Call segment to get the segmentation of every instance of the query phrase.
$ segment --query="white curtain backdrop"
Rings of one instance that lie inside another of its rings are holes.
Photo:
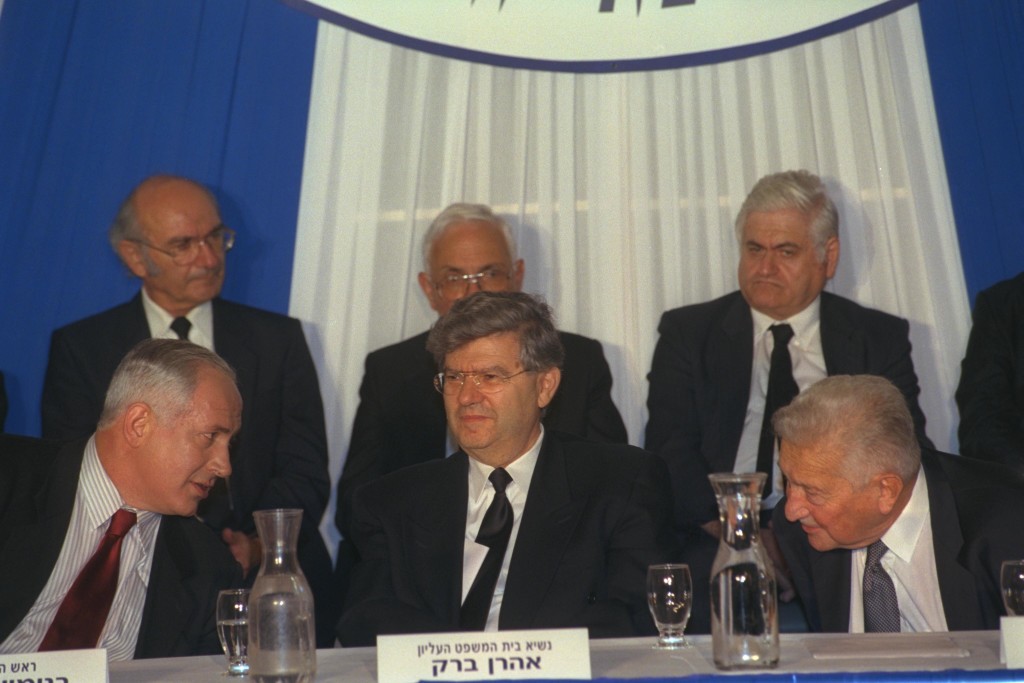
[[[842,250],[839,271],[829,290],[908,319],[929,434],[939,448],[955,450],[956,410],[952,399],[969,324],[969,313],[916,5],[874,23],[813,43],[759,57],[710,66],[628,74],[580,75],[506,69],[456,61],[400,48],[322,22],[319,31],[290,311],[305,321],[320,371],[335,482],[346,453],[366,353],[427,329],[434,317],[416,283],[422,235],[433,216],[453,200],[490,203],[514,225],[527,271],[524,290],[543,294],[557,312],[559,327],[602,340],[615,380],[613,395],[635,444],[642,445],[649,368],[661,312],[735,290],[738,253],[732,223],[747,191],[761,175],[803,167],[825,176],[840,207]],[[333,513],[328,513],[323,530],[333,535]]]

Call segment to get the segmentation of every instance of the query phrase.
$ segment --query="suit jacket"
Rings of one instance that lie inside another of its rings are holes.
[[[73,508],[86,441],[52,442],[0,434],[0,555],[19,560],[0,563],[0,642],[6,639],[23,619],[46,584],[61,552]],[[163,516],[157,537],[135,655],[136,659],[220,653],[215,620],[216,597],[219,590],[237,585],[241,578],[240,567],[214,532],[193,518]]]
[[[242,426],[231,456],[230,498],[232,507],[226,518],[210,522],[216,528],[226,527],[253,532],[252,510],[279,508],[302,508],[304,513],[298,558],[317,599],[317,609],[325,611],[325,621],[319,626],[323,645],[330,645],[330,633],[337,614],[330,557],[318,529],[330,492],[326,432],[316,372],[299,322],[292,318],[219,299],[212,300],[215,351],[235,369],[243,403]],[[128,302],[54,331],[42,395],[42,425],[43,437],[65,439],[91,434],[98,421],[108,385],[119,362],[132,347],[150,336],[140,293]]]
[[[402,342],[374,351],[368,355],[348,454],[338,486],[337,527],[347,537],[354,491],[361,485],[404,467],[440,458],[446,453],[447,426],[442,396],[433,388],[433,378],[438,371],[435,361],[426,348],[427,331]],[[602,441],[626,443],[627,433],[620,415],[611,398],[612,377],[599,341],[562,331],[560,336],[566,352],[560,387],[542,419],[547,428]]]
[[[1013,471],[994,464],[926,449],[922,454],[922,463],[927,483],[936,566],[942,603],[949,630],[998,629],[1000,616],[1004,614],[1000,589],[1000,565],[1003,560],[1024,558],[1024,533],[1019,522],[1024,518],[1024,478]],[[774,511],[774,529],[790,569],[812,631],[848,632],[850,611],[850,551],[843,549],[821,552],[811,549],[799,524],[786,521],[781,502]]]
[[[715,300],[668,311],[662,317],[650,374],[645,448],[664,457],[671,473],[676,507],[676,524],[683,529],[718,518],[717,507],[707,474],[733,470],[749,399],[753,357],[753,320],[749,306],[738,291]],[[820,331],[827,374],[871,374],[885,376],[897,386],[907,399],[920,441],[930,447],[924,432],[925,418],[917,403],[919,388],[911,357],[908,323],[903,319],[865,307],[827,292],[821,292]]]
[[[999,283],[978,294],[973,312],[973,324],[962,364],[960,381],[956,394],[960,415],[959,433],[960,449],[963,455],[999,462],[1024,471],[1024,273]]]
[[[499,621],[499,629],[589,627],[591,637],[630,636],[653,631],[645,600],[645,578],[648,565],[672,561],[671,498],[664,466],[656,457],[629,446],[597,443],[546,430],[511,558]],[[343,645],[373,645],[377,633],[458,631],[468,495],[468,457],[461,451],[450,457],[401,470],[364,486],[356,495],[352,534],[361,558],[355,569],[350,597],[337,632]]]

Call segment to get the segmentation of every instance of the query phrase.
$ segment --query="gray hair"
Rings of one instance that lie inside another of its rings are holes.
[[[113,222],[108,229],[108,240],[115,252],[118,253],[118,246],[122,240],[140,240],[144,238],[143,231],[138,219],[136,204],[136,198],[141,188],[149,184],[176,181],[188,183],[205,193],[219,215],[219,207],[215,196],[207,187],[190,179],[180,176],[165,174],[159,174],[147,178],[134,187],[122,203]]]
[[[517,246],[510,226],[488,206],[482,204],[462,203],[453,203],[444,209],[431,223],[424,237],[422,249],[424,272],[431,272],[431,255],[434,244],[451,224],[462,222],[477,221],[490,223],[500,230],[505,240],[510,260],[513,264],[517,258]]]
[[[825,244],[830,238],[838,236],[839,220],[838,212],[821,178],[805,170],[794,170],[767,175],[758,180],[746,198],[736,218],[735,227],[737,239],[742,245],[744,227],[750,213],[788,209],[796,209],[811,217],[810,236],[815,246],[815,252],[819,262],[825,259]]]
[[[915,477],[920,467],[920,446],[916,438],[913,421],[905,397],[887,378],[871,375],[838,375],[823,379],[801,393],[787,406],[777,411],[772,421],[775,432],[782,440],[801,446],[814,445],[834,447],[841,455],[842,476],[858,488],[866,484],[873,475],[885,472],[896,472],[906,484]]]
[[[554,323],[552,309],[539,296],[518,292],[502,292],[480,291],[455,302],[448,313],[440,318],[431,329],[427,342],[427,349],[433,355],[439,369],[443,369],[446,355],[477,339],[500,333],[513,332],[518,334],[520,349],[520,362],[525,370],[545,370],[555,367],[561,367],[564,361],[564,349]]]
[[[221,372],[236,382],[235,372],[222,358],[213,352],[185,340],[171,339],[147,339],[136,345],[122,360],[115,371],[106,395],[98,427],[103,428],[113,423],[130,405],[141,402],[149,405],[163,418],[176,419],[189,409],[203,367]]]

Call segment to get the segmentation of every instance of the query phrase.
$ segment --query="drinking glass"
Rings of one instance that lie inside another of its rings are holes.
[[[1004,605],[1009,616],[1024,616],[1024,560],[1007,560],[1002,563],[1000,582]]]
[[[248,637],[248,608],[250,591],[246,589],[228,589],[219,592],[216,608],[217,631],[223,649],[228,661],[227,676],[244,676],[250,671],[247,657]]]
[[[654,649],[677,649],[690,646],[684,637],[684,631],[690,615],[692,604],[692,583],[689,567],[685,564],[663,564],[649,566],[647,576],[647,592],[649,608],[659,633]]]

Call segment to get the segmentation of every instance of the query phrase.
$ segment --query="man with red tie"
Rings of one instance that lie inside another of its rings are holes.
[[[241,581],[241,568],[215,533],[194,517],[217,480],[231,475],[229,444],[240,428],[242,405],[233,370],[214,353],[183,340],[144,340],[125,357],[113,376],[96,432],[86,439],[60,443],[10,436],[0,436],[0,548],[6,557],[20,559],[0,564],[0,654],[103,647],[111,660],[202,654],[219,650],[215,627],[216,592]]]

